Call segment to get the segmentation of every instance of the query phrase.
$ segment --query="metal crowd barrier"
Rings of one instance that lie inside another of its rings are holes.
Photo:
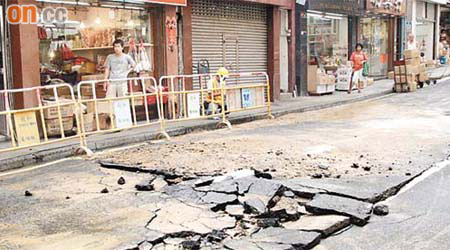
[[[5,102],[5,111],[0,111],[0,115],[5,115],[7,119],[9,133],[11,140],[11,147],[0,149],[0,152],[4,152],[64,141],[79,137],[81,148],[86,149],[86,145],[80,132],[80,122],[78,114],[79,108],[74,96],[73,88],[67,84],[59,84],[55,85],[43,86],[20,89],[1,90],[0,93],[4,98]],[[15,109],[10,106],[10,99],[16,94],[27,96],[26,93],[34,93],[38,101],[38,106],[29,108]],[[73,133],[73,118],[75,118],[77,131]],[[53,100],[43,100],[43,97]],[[47,95],[49,90],[52,95]],[[64,92],[64,100],[61,93]]]
[[[165,94],[169,96],[168,114],[164,115],[162,121],[164,128],[168,122],[178,122],[192,120],[212,118],[216,118],[220,119],[216,127],[221,127],[226,126],[231,129],[231,125],[227,118],[230,113],[266,108],[269,117],[273,117],[271,114],[270,89],[269,79],[267,73],[260,72],[254,73],[246,73],[230,74],[224,84],[217,84],[221,86],[208,86],[208,84],[215,76],[215,74],[180,75],[166,76],[160,77],[160,87],[170,90]],[[186,85],[187,81],[193,82],[193,90],[187,90]],[[220,96],[216,102],[213,96]],[[165,114],[164,107],[161,107],[162,114]],[[212,107],[207,110],[206,104]],[[210,103],[218,104],[217,106]]]
[[[92,129],[89,125],[90,121],[86,121],[85,115],[81,115],[82,133],[85,137],[89,135],[103,133],[119,131],[128,129],[160,124],[160,133],[156,136],[160,138],[164,137],[169,138],[161,123],[161,102],[164,100],[160,98],[162,91],[159,87],[155,78],[151,77],[137,77],[112,80],[97,80],[83,81],[78,84],[78,101],[83,108],[87,110],[87,114],[93,114],[94,118]],[[128,90],[128,95],[117,97],[106,97],[106,92],[102,90],[105,82],[109,82],[110,87],[115,84],[123,82],[127,82]],[[139,121],[136,109],[137,106],[144,106],[145,118],[144,120]],[[150,118],[149,105],[155,105],[157,118],[153,120]],[[140,86],[142,91],[136,92],[132,90],[137,86]],[[103,94],[99,98],[99,92]]]
[[[267,109],[267,115],[271,118],[270,86],[268,76],[265,72],[230,74],[224,84],[217,86],[210,86],[216,74],[163,76],[158,83],[154,77],[140,77],[112,80],[107,80],[111,85],[117,82],[126,82],[129,87],[123,91],[130,94],[119,97],[106,97],[106,93],[103,89],[106,80],[97,80],[83,81],[78,84],[76,99],[72,86],[65,84],[52,85],[21,89],[1,90],[0,94],[5,100],[5,110],[0,112],[0,116],[6,116],[11,140],[11,146],[7,148],[0,148],[0,152],[4,152],[59,142],[79,137],[80,149],[89,154],[91,153],[87,146],[87,136],[95,134],[112,132],[153,125],[159,125],[158,139],[164,138],[171,139],[166,132],[166,123],[213,118],[219,119],[217,127],[232,127],[227,116],[232,113],[241,112],[258,109]],[[35,93],[38,100],[38,107],[19,109],[11,109],[9,100],[15,94],[24,94],[29,92]],[[193,89],[187,90],[186,81],[193,83]],[[137,106],[143,109],[144,115],[137,115]],[[76,131],[72,131],[74,120],[76,124]],[[155,118],[151,119],[152,110]]]

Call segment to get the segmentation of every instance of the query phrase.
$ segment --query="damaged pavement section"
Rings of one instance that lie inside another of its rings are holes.
[[[164,202],[155,204],[145,229],[158,236],[151,240],[151,236],[124,249],[171,249],[177,246],[185,249],[310,249],[320,243],[320,239],[328,237],[352,225],[363,226],[369,221],[373,208],[373,201],[379,201],[381,197],[385,198],[408,180],[402,179],[392,179],[387,183],[371,188],[375,185],[366,185],[364,190],[352,190],[352,184],[343,180],[327,182],[329,180],[273,180],[270,175],[258,175],[254,170],[242,170],[221,176],[201,177],[184,177],[179,174],[147,169],[143,173],[150,173],[157,176],[136,185],[138,191],[160,192]],[[113,166],[126,171],[142,171],[132,167],[110,164],[109,169]],[[159,181],[158,188],[154,188],[155,180]]]

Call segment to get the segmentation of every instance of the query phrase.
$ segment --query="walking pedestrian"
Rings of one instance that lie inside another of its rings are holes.
[[[120,81],[115,81],[121,79],[126,79],[129,73],[134,69],[136,64],[132,58],[128,55],[123,53],[124,45],[124,41],[118,39],[113,42],[114,54],[110,54],[106,59],[105,66],[105,79],[104,90],[107,92],[106,95],[107,98],[117,97],[121,97],[125,96],[128,91],[128,86],[126,80]]]
[[[447,63],[447,59],[449,47],[447,41],[446,35],[445,34],[441,34],[440,38],[439,49],[439,59],[441,64],[445,64]]]
[[[353,52],[350,58],[351,63],[352,61],[353,69],[352,77],[351,79],[349,88],[348,93],[351,94],[353,88],[353,84],[356,83],[358,89],[358,93],[361,93],[361,86],[362,82],[364,79],[363,73],[364,63],[366,63],[368,59],[367,55],[363,52],[363,45],[359,43],[356,46],[356,51]]]

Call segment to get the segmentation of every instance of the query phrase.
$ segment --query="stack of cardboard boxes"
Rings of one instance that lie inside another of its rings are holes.
[[[309,93],[315,95],[325,94],[328,93],[332,93],[335,91],[336,85],[336,79],[333,75],[329,75],[319,69],[317,65],[309,65],[308,68],[308,83],[307,88]]]
[[[58,109],[57,105],[59,102],[59,108],[61,116],[63,131],[66,132],[71,132],[73,128],[74,116],[74,110],[75,104],[71,99],[67,99],[59,98],[57,103],[55,100],[42,100],[42,104],[44,108],[43,112],[47,134],[47,136],[61,136],[61,128]]]
[[[83,114],[84,128],[85,132],[96,130],[96,123],[95,116],[96,106],[94,101],[86,101],[82,103],[85,107]],[[97,101],[97,111],[99,115],[99,119],[100,129],[102,130],[111,128],[111,120],[110,115],[112,112],[112,106],[109,102],[105,101]],[[91,84],[86,84],[81,86],[81,94],[82,100],[90,100],[94,99],[94,89]],[[101,99],[106,97],[106,92],[104,89],[103,84],[99,83],[95,85],[95,92],[97,100]],[[102,75],[91,75],[85,76],[83,80],[100,80],[105,77]]]
[[[404,55],[405,60],[403,65],[403,63],[394,66],[394,75],[395,85],[394,87],[396,92],[414,92],[417,88],[417,83],[418,77],[421,72],[421,65],[420,54],[419,50],[405,50]]]

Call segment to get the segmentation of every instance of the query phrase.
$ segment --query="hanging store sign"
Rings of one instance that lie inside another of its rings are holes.
[[[368,11],[376,13],[387,14],[399,16],[404,16],[406,12],[406,0],[367,0],[366,6]]]
[[[187,0],[145,0],[146,2],[155,3],[171,5],[183,6],[187,6]]]
[[[308,3],[308,10],[311,10],[323,12],[334,13],[346,15],[351,16],[357,16],[361,14],[361,10],[363,9],[360,1],[358,0],[338,0],[340,1],[332,0],[309,0]]]

